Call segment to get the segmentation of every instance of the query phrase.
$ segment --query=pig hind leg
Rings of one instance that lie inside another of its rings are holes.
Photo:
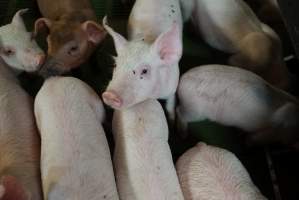
[[[287,103],[277,110],[274,114],[271,120],[269,127],[268,127],[253,134],[248,137],[250,143],[260,144],[264,143],[275,142],[286,144],[298,144],[299,138],[298,129],[299,131],[299,110],[297,106],[295,104],[291,103]]]
[[[5,176],[1,178],[0,192],[0,196],[1,200],[27,200],[28,198],[25,191],[24,187],[22,185],[15,177],[11,176]]]
[[[228,61],[230,65],[237,66],[244,68],[250,71],[252,71],[258,74],[261,74],[265,72],[271,64],[271,62],[276,53],[275,46],[272,40],[266,33],[262,32],[253,32],[244,37],[242,41],[240,43],[239,50],[240,51],[230,57]]]
[[[1,200],[4,195],[5,191],[5,187],[2,185],[0,185],[0,198]]]

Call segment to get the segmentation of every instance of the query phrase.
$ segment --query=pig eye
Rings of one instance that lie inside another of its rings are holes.
[[[144,75],[148,73],[148,70],[147,69],[143,69],[141,73],[141,75]]]
[[[72,45],[68,52],[69,55],[73,55],[77,53],[79,49],[79,46],[78,45],[74,45],[73,47]]]
[[[134,76],[136,73],[134,69],[133,72]]]
[[[11,56],[15,54],[15,51],[11,49],[6,49],[5,48],[4,53],[6,56]]]

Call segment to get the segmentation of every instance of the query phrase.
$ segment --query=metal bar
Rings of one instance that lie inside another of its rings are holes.
[[[297,58],[299,59],[299,11],[299,1],[297,0],[277,0],[281,10],[282,16],[290,36],[295,50]]]

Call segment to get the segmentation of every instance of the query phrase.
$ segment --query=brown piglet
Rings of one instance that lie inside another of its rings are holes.
[[[48,49],[48,57],[45,64],[39,73],[45,77],[52,75],[62,74],[67,72],[74,68],[76,68],[87,60],[95,49],[95,47],[106,37],[106,32],[101,25],[96,23],[97,18],[89,0],[79,0],[75,1],[67,0],[62,1],[60,0],[38,0],[38,5],[43,18],[36,19],[35,26],[35,36],[42,29],[50,31],[47,37]]]

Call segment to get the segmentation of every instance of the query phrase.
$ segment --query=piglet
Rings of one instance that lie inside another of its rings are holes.
[[[298,132],[299,128],[299,111],[298,102],[295,98],[281,90],[271,85],[255,74],[249,71],[235,67],[219,65],[208,65],[191,69],[183,75],[180,81],[178,89],[178,95],[180,103],[178,110],[178,117],[183,124],[194,121],[208,119],[224,125],[237,127],[251,133],[249,138],[255,142],[280,142],[288,144],[298,142],[299,136]]]
[[[115,60],[116,66],[114,70],[112,79],[102,96],[105,103],[115,109],[124,109],[148,99],[167,99],[167,110],[173,119],[175,102],[174,94],[176,90],[179,78],[179,72],[178,63],[182,54],[182,22],[181,13],[178,0],[166,0],[162,1],[158,0],[137,0],[134,5],[130,15],[128,25],[129,41],[127,40],[107,25],[106,18],[103,23],[104,27],[113,38],[117,54]]]
[[[50,200],[98,200],[102,199],[117,200],[118,198],[109,148],[102,125],[104,117],[104,109],[101,101],[95,92],[88,86],[78,79],[69,77],[56,77],[51,78],[46,81],[37,95],[35,102],[34,108],[37,125],[41,135],[42,146],[41,147],[41,167],[44,198]]]
[[[46,77],[50,75],[61,74],[67,72],[88,60],[95,48],[105,37],[106,33],[102,26],[96,23],[97,19],[92,7],[90,0],[38,0],[37,2],[43,18],[38,19],[35,23],[35,35],[42,29],[49,29],[49,34],[47,38],[48,46],[48,58],[44,66],[41,71],[41,74]]]
[[[185,200],[267,200],[253,183],[248,173],[242,164],[234,154],[224,149],[219,148],[207,145],[204,143],[198,143],[196,146],[190,149],[180,157],[176,164],[177,171]]]
[[[182,193],[179,185],[178,178],[174,166],[168,142],[168,129],[166,119],[161,105],[155,100],[148,100],[143,102],[122,111],[115,111],[112,124],[114,138],[115,142],[114,163],[117,186],[121,200],[155,200],[159,199],[168,200],[174,200],[183,199]]]
[[[28,9],[21,9],[15,15],[11,23],[4,26],[0,27],[0,200],[41,200],[42,198],[39,167],[40,143],[33,112],[33,102],[31,98],[21,87],[15,75],[21,71],[33,72],[39,69],[43,62],[45,57],[43,52],[32,38],[32,36],[26,29],[21,16]]]
[[[197,31],[209,45],[221,51],[232,54],[228,61],[229,65],[238,66],[254,72],[261,76],[269,82],[280,88],[287,89],[289,84],[288,77],[288,72],[282,57],[282,47],[280,39],[276,33],[268,26],[260,21],[246,3],[242,0],[181,0],[182,12],[185,21],[190,19],[195,26]]]

